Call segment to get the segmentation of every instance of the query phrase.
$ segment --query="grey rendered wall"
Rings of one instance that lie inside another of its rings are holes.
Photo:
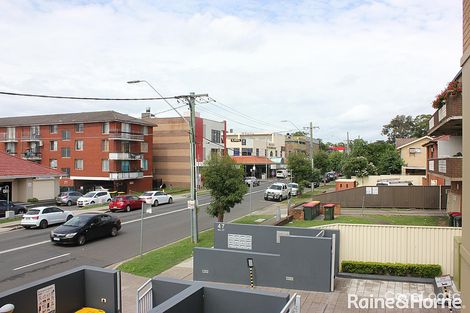
[[[203,287],[196,284],[189,287],[155,307],[147,313],[164,313],[204,313],[203,306],[204,297],[203,294]]]
[[[286,232],[290,235],[297,236],[309,236],[314,237],[319,234],[322,230],[313,228],[285,227],[262,225],[236,224],[226,223],[214,223],[214,248],[219,249],[226,249],[240,251],[246,251],[248,250],[232,249],[228,247],[228,234],[252,235],[252,251],[261,253],[280,254],[280,244],[277,242],[278,232]],[[334,233],[336,238],[335,253],[335,274],[339,271],[340,234],[338,230],[325,230],[323,237],[327,237],[331,238]]]
[[[153,300],[154,306],[157,306],[179,293],[188,288],[192,286],[194,283],[190,281],[186,281],[169,278],[158,277],[152,280],[152,290]]]
[[[120,287],[120,272],[114,270],[104,269],[100,269],[98,270],[88,268],[84,270],[85,286],[84,290],[85,292],[85,302],[88,307],[98,308],[107,312],[117,312],[121,308],[120,297],[121,290]],[[101,299],[106,299],[106,302],[102,302]]]

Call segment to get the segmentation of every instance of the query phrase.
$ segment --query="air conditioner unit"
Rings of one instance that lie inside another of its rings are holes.
[[[39,146],[43,146],[43,141],[41,140],[39,140],[38,144]]]

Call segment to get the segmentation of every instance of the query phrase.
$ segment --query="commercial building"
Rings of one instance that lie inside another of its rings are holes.
[[[307,155],[311,155],[311,151],[310,138],[307,136],[296,136],[287,134],[285,138],[285,156],[288,160],[290,153],[303,153]],[[318,139],[313,139],[313,146],[314,154],[320,150],[320,143]]]
[[[148,111],[142,114],[142,119],[153,126],[153,156],[152,160],[153,166],[153,176],[158,185],[164,184],[168,187],[177,187],[188,188],[190,185],[190,156],[189,133],[189,126],[187,122],[180,117],[156,118]],[[226,148],[225,141],[226,125],[226,121],[215,121],[203,118],[196,114],[195,123],[196,151],[196,158],[197,172],[203,166],[204,162],[210,158],[212,154],[223,154]],[[198,185],[202,185],[201,177],[198,174]]]
[[[227,148],[230,156],[252,156],[273,158],[281,157],[286,158],[285,151],[286,140],[285,135],[279,133],[265,132],[257,132],[253,133],[249,132],[235,133],[231,132],[227,134]]]
[[[396,138],[396,148],[399,153],[401,158],[404,162],[404,165],[402,167],[402,175],[426,175],[426,166],[427,158],[425,148],[422,146],[426,144],[433,138],[428,136],[425,136],[420,138]]]
[[[99,186],[113,190],[126,192],[135,191],[143,191],[152,187],[152,169],[151,154],[152,136],[151,125],[144,121],[130,116],[113,111],[89,112],[0,118],[0,151],[61,171],[64,175],[60,181],[60,189],[73,189],[84,192]]]

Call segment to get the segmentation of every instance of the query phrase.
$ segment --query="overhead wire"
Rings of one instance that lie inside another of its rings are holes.
[[[97,97],[82,97],[68,96],[48,95],[40,94],[18,93],[0,91],[0,95],[17,96],[27,97],[48,98],[60,99],[73,100],[86,100],[109,101],[139,101],[160,100],[175,99],[178,98],[174,96],[170,97],[158,97],[136,98],[119,98]]]

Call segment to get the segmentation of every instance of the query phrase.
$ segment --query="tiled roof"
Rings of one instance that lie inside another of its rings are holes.
[[[66,174],[61,172],[35,163],[30,161],[24,160],[18,157],[10,155],[4,152],[0,152],[0,178],[17,178],[40,177],[52,177],[65,176]]]
[[[93,112],[67,113],[60,114],[25,116],[8,117],[0,118],[0,127],[41,125],[66,124],[100,122],[107,122],[116,121],[150,126],[154,125],[147,121],[114,111],[97,111]]]
[[[269,159],[265,157],[249,156],[233,156],[231,157],[236,163],[241,164],[246,164],[250,165],[255,164],[272,164],[273,162]]]
[[[397,148],[412,142],[413,141],[417,140],[419,138],[396,138],[395,144]]]

